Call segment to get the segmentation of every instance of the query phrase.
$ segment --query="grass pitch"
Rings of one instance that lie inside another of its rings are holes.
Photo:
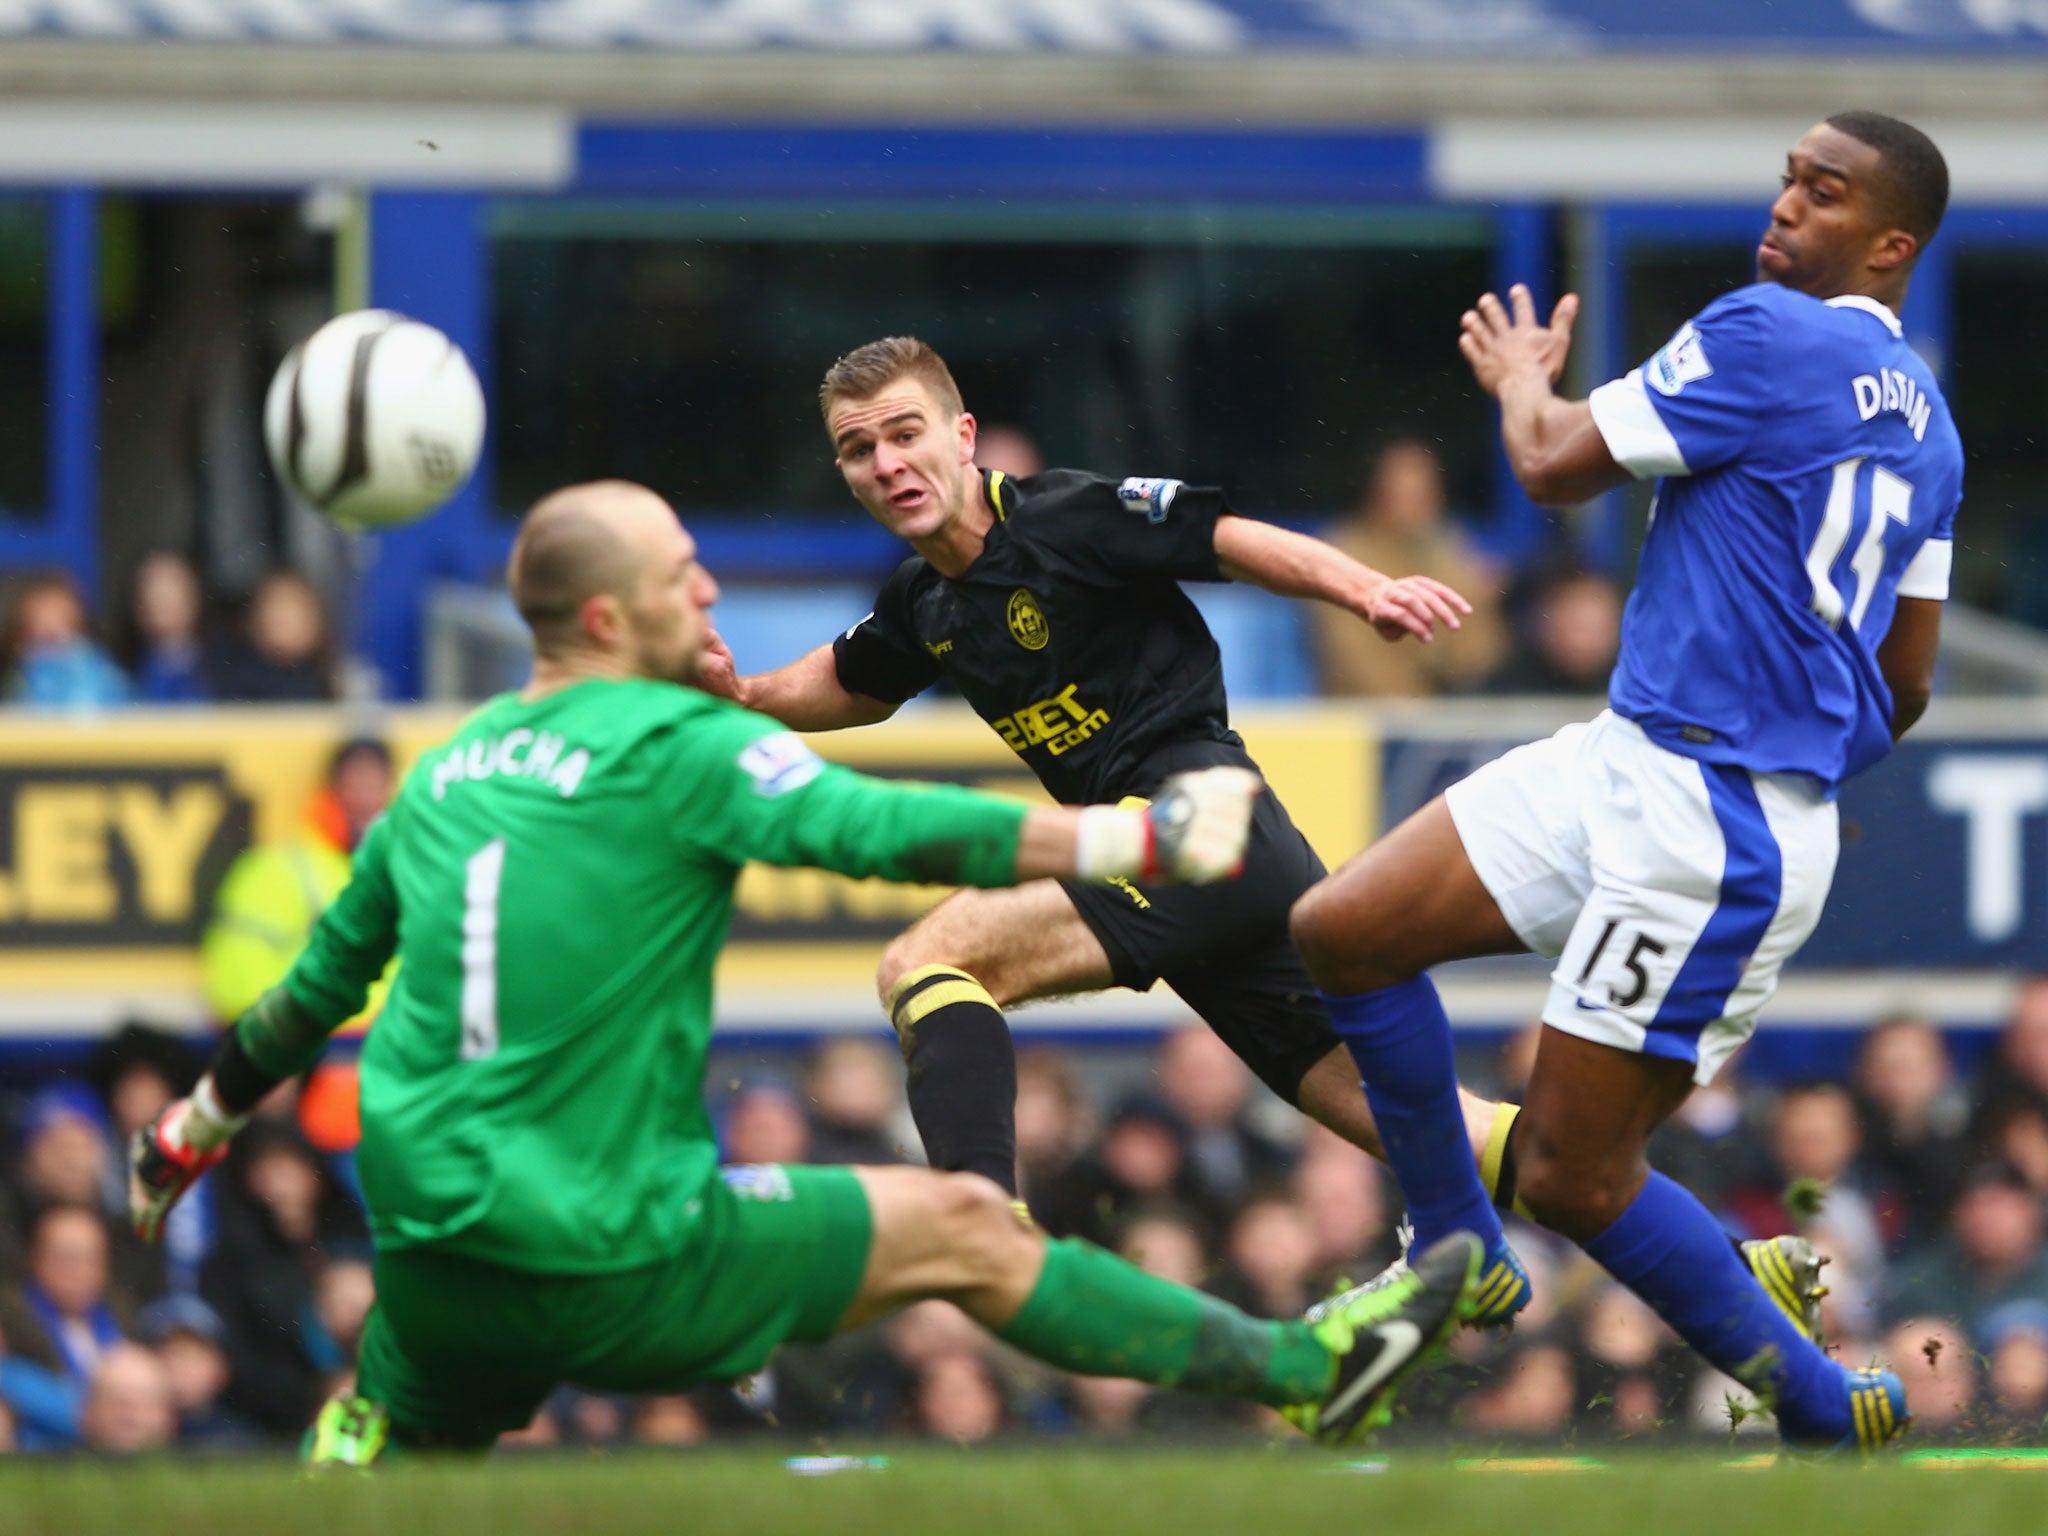
[[[1497,1533],[1501,1536],[1802,1536],[1944,1532],[1983,1536],[2034,1536],[2048,1526],[2048,1463],[1957,1462],[1731,1469],[1703,1456],[1635,1456],[1587,1470],[1564,1458],[1471,1468],[1443,1453],[1395,1452],[1365,1470],[1296,1448],[1263,1451],[913,1450],[891,1454],[886,1468],[802,1477],[777,1453],[715,1451],[395,1466],[374,1476],[308,1477],[277,1463],[0,1463],[0,1530],[11,1536],[96,1536],[99,1532],[317,1536],[735,1536],[1081,1536],[1160,1532],[1181,1536],[1424,1536],[1428,1533]]]

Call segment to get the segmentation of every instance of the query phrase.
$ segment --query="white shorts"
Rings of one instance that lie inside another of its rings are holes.
[[[1653,743],[1637,725],[1609,711],[1485,765],[1447,791],[1445,799],[1467,854],[1507,920],[1532,951],[1558,959],[1542,1022],[1567,1033],[1618,1048],[1692,1062],[1703,1084],[1751,1034],[1784,964],[1815,928],[1831,882],[1839,847],[1838,809],[1802,774],[1761,774],[1686,758]]]

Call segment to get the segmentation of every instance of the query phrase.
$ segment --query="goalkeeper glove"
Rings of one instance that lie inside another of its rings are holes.
[[[1090,807],[1083,809],[1076,854],[1077,870],[1083,879],[1127,879],[1180,884],[1205,884],[1235,877],[1242,868],[1249,839],[1253,798],[1264,788],[1256,772],[1241,767],[1221,766],[1171,775],[1147,807]]]
[[[150,1244],[158,1241],[170,1209],[197,1180],[225,1157],[232,1137],[248,1117],[230,1115],[220,1107],[210,1075],[203,1079],[190,1097],[173,1102],[148,1125],[135,1133],[129,1148],[130,1220],[138,1236]]]

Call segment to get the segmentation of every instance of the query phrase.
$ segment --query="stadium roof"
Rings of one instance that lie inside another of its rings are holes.
[[[2020,0],[1810,0],[1794,6],[1762,0],[1499,0],[229,0],[0,0],[0,36],[283,43],[374,41],[448,46],[641,47],[741,51],[753,49],[1210,54],[1302,50],[1572,56],[1616,51],[1876,53],[2048,53],[2048,9]]]

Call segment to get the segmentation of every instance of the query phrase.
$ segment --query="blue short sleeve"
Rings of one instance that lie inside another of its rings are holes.
[[[1759,285],[1722,297],[1683,325],[1662,348],[1629,374],[1595,391],[1590,401],[1595,421],[1616,461],[1639,477],[1700,474],[1735,461],[1748,448],[1759,425],[1771,416],[1782,386],[1773,364],[1772,338],[1780,326],[1771,305],[1782,291]]]

